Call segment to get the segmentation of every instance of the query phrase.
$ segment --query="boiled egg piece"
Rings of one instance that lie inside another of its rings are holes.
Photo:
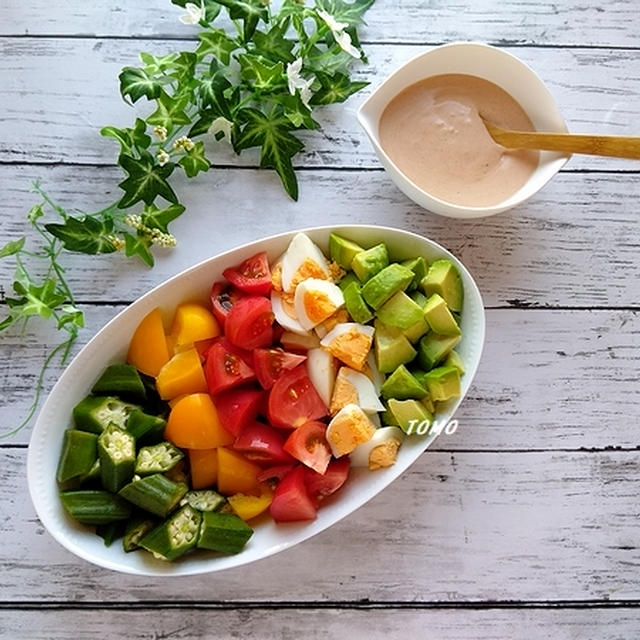
[[[320,339],[314,333],[302,334],[289,331],[284,331],[280,339],[281,344],[286,350],[293,351],[308,351],[308,350],[320,347]]]
[[[288,306],[282,297],[282,294],[274,289],[272,289],[270,298],[271,298],[272,311],[278,324],[287,331],[305,336],[310,334],[309,333],[296,318],[292,317],[286,310]]]
[[[341,409],[348,404],[356,404],[362,408],[366,413],[376,413],[380,411],[384,411],[385,407],[380,401],[371,380],[364,374],[347,367],[341,367],[336,378],[329,408],[332,415],[336,413]]]
[[[401,429],[395,426],[388,426],[378,428],[369,440],[357,446],[350,455],[351,466],[360,467],[367,467],[371,470],[388,467],[394,464],[397,458],[398,450],[404,438],[404,434]]]
[[[335,284],[329,281],[315,278],[307,278],[296,285],[294,300],[295,315],[304,329],[310,330],[334,314],[338,309],[344,305],[344,299],[341,289]]]
[[[281,282],[284,291],[290,292],[294,290],[299,283],[309,278],[329,280],[330,276],[329,263],[319,247],[313,243],[305,233],[299,233],[294,236],[282,258]]]
[[[307,372],[312,383],[318,394],[328,408],[330,404],[335,383],[337,366],[335,359],[329,352],[319,347],[310,349],[307,353]]]
[[[321,341],[321,345],[331,352],[334,356],[353,369],[358,371],[362,371],[366,364],[373,340],[374,330],[372,326],[364,325],[357,323],[349,322],[347,323],[338,323]]]
[[[339,411],[330,421],[326,431],[326,438],[329,443],[334,457],[338,458],[355,450],[357,446],[369,440],[374,434],[376,429],[365,412],[356,404],[348,404]]]

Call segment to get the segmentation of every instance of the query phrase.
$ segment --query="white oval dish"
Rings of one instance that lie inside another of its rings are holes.
[[[115,317],[82,349],[61,376],[41,409],[30,440],[27,463],[28,487],[38,516],[51,535],[63,546],[85,560],[110,569],[138,575],[183,575],[205,573],[245,564],[286,549],[322,531],[349,514],[369,500],[405,471],[432,442],[435,436],[405,438],[396,463],[390,468],[373,472],[353,468],[346,484],[319,509],[317,519],[311,522],[277,525],[267,517],[259,524],[244,550],[237,555],[223,556],[204,552],[191,554],[173,563],[156,560],[147,552],[125,553],[118,541],[109,547],[90,529],[69,518],[59,500],[55,476],[64,430],[70,427],[72,407],[89,393],[93,383],[108,364],[124,360],[130,338],[141,319],[153,308],[161,307],[168,317],[179,303],[188,300],[207,300],[211,284],[222,277],[222,271],[259,251],[267,251],[270,261],[281,255],[297,230],[247,244],[204,261],[175,276],[147,293]],[[396,260],[422,255],[429,261],[442,257],[450,258],[459,269],[464,289],[464,307],[461,323],[463,337],[458,350],[466,366],[466,372],[462,379],[462,395],[437,416],[446,425],[469,388],[479,362],[484,340],[485,324],[483,304],[477,286],[464,266],[451,254],[434,242],[415,234],[391,228],[355,225],[301,229],[327,253],[329,232],[334,231],[365,246],[385,242]]]
[[[409,198],[424,208],[440,215],[458,218],[479,218],[499,213],[520,204],[540,190],[566,163],[571,156],[541,150],[537,168],[528,181],[514,194],[502,202],[489,206],[477,207],[458,205],[445,201],[430,194],[419,187],[402,173],[380,145],[378,130],[380,117],[391,100],[404,89],[425,78],[443,74],[464,74],[476,76],[491,81],[509,93],[523,108],[538,131],[567,132],[566,124],[552,95],[537,74],[521,60],[504,50],[481,43],[459,42],[436,47],[411,59],[385,80],[360,107],[357,113],[358,120],[370,139],[379,159],[393,181]]]

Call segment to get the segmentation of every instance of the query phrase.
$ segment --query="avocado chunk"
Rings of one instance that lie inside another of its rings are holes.
[[[370,307],[376,310],[380,308],[386,301],[399,291],[403,291],[413,279],[413,272],[409,269],[397,263],[392,263],[384,268],[369,279],[362,287],[362,294],[364,299]]]
[[[365,302],[361,294],[361,288],[357,281],[353,281],[343,289],[343,293],[346,309],[354,321],[361,324],[365,324],[373,318],[373,314]]]
[[[412,344],[416,342],[424,335],[429,331],[429,327],[423,316],[419,321],[414,324],[406,329],[403,330],[403,333]]]
[[[442,366],[431,370],[426,374],[425,379],[431,399],[437,401],[444,401],[459,396],[461,391],[460,384],[460,375],[458,369],[452,366]]]
[[[437,334],[446,335],[459,335],[461,332],[457,323],[447,305],[443,297],[434,292],[428,299],[424,309],[424,316],[431,329]]]
[[[430,426],[433,421],[433,414],[427,410],[422,402],[414,399],[400,400],[392,398],[388,400],[388,417],[392,420],[393,424],[400,427],[405,433],[410,434],[426,435]]]
[[[379,320],[388,325],[398,327],[402,329],[407,329],[424,319],[424,314],[422,308],[416,303],[403,291],[398,291],[386,302],[377,310],[377,316]]]
[[[447,356],[443,364],[445,366],[453,366],[457,368],[461,376],[465,374],[465,367],[461,357],[454,349]]]
[[[444,259],[440,259],[432,263],[429,268],[426,275],[421,281],[420,286],[426,295],[430,296],[435,293],[439,294],[446,302],[451,311],[461,311],[463,300],[463,289],[461,280],[457,269],[450,260]]]
[[[330,233],[329,240],[329,251],[331,259],[344,269],[350,269],[353,259],[356,255],[364,250],[364,248],[357,244],[334,233]]]
[[[350,265],[352,269],[361,282],[366,282],[376,274],[389,265],[389,257],[387,248],[385,244],[381,243],[358,253],[354,257]]]
[[[431,332],[421,338],[418,344],[418,357],[417,355],[418,364],[426,370],[430,370],[445,359],[448,354],[454,349],[461,340],[461,336],[444,336]]]
[[[415,290],[410,292],[410,296],[413,301],[423,308],[424,308],[428,299],[423,293],[417,290]]]
[[[337,283],[337,285],[343,292],[351,283],[355,282],[359,287],[360,282],[356,275],[352,271],[348,271]]]
[[[382,384],[380,392],[382,397],[386,399],[392,398],[401,399],[420,399],[429,393],[403,364],[397,367]]]
[[[421,256],[401,262],[400,264],[410,269],[414,272],[414,277],[412,281],[408,286],[408,290],[411,291],[416,290],[422,280],[426,275],[428,270],[428,266],[425,259]]]
[[[374,326],[375,330],[374,335],[374,349],[377,367],[380,372],[385,373],[393,372],[400,365],[409,362],[416,356],[417,352],[403,333],[399,329],[385,325],[378,320],[374,320]]]

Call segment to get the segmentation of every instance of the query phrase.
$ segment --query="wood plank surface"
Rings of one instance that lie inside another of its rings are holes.
[[[139,602],[226,602],[314,603],[358,602],[387,604],[402,603],[519,602],[556,602],[563,601],[617,602],[640,601],[639,566],[637,485],[640,480],[640,452],[526,452],[503,454],[428,451],[397,481],[351,516],[302,544],[258,562],[221,573],[169,580],[124,575],[92,566],[63,549],[42,529],[26,496],[25,449],[0,449],[4,488],[0,495],[0,532],[3,542],[4,569],[0,574],[0,592],[5,603],[86,603],[99,609],[99,602],[129,604]]]
[[[138,54],[142,50],[157,53],[183,49],[192,50],[196,44],[186,41],[170,42],[162,41],[31,38],[0,38],[0,84],[3,88],[3,108],[0,112],[0,162],[114,164],[118,145],[112,140],[99,137],[99,129],[105,125],[131,126],[137,112],[143,114],[147,104],[142,99],[134,110],[122,100],[118,91],[118,74],[123,65],[139,65]],[[614,49],[555,49],[527,47],[506,48],[534,68],[547,84],[572,131],[624,135],[639,135],[640,101],[632,98],[640,96],[640,52]],[[380,166],[368,140],[355,118],[356,108],[386,76],[406,61],[425,50],[424,46],[390,45],[368,45],[369,66],[358,65],[356,75],[371,82],[371,86],[350,99],[347,103],[317,110],[317,118],[322,130],[301,134],[308,148],[294,159],[296,166],[376,168]],[[636,161],[574,155],[568,166],[569,170],[595,170],[638,171],[640,164]],[[214,163],[225,165],[258,166],[257,154],[251,151],[236,157],[227,143],[211,141],[207,148]]]

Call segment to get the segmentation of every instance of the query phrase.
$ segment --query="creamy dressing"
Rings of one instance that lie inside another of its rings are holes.
[[[523,150],[509,150],[493,142],[479,116],[479,112],[488,120],[504,128],[533,131],[534,127],[521,106],[505,91],[493,83],[475,76],[459,74],[446,74],[427,78],[410,86],[392,99],[382,114],[379,125],[380,145],[402,173],[420,188],[432,195],[450,203],[468,206],[489,206],[499,203],[515,193],[528,179],[537,167],[539,152]]]

